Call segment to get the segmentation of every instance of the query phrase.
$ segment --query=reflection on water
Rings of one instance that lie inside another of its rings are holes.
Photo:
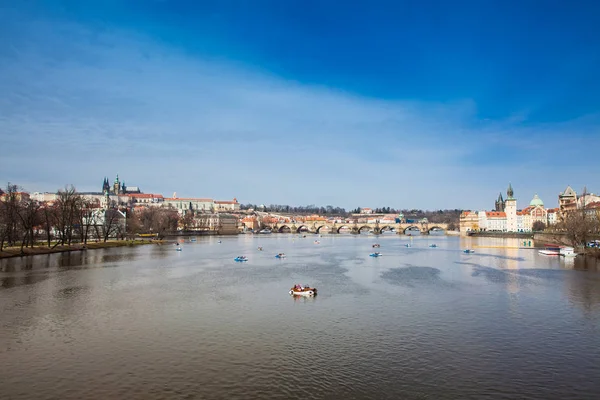
[[[596,377],[600,376],[600,271],[598,261],[581,257],[574,260],[540,256],[535,249],[521,247],[519,240],[445,237],[436,235],[412,237],[393,235],[242,235],[238,237],[199,237],[196,242],[184,242],[180,253],[171,245],[154,245],[68,253],[0,260],[0,351],[3,368],[2,394],[9,399],[52,398],[71,399],[254,398],[459,399],[500,398],[539,399],[596,398],[600,392]],[[289,288],[295,283],[315,285],[320,293],[316,297],[289,296]],[[383,257],[368,257],[375,242],[380,243]],[[234,263],[233,256],[247,255],[247,263]],[[280,251],[288,256],[283,261],[273,258]],[[464,254],[465,248],[474,249],[476,253]]]

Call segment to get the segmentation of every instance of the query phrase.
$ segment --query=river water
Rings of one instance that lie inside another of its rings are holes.
[[[0,397],[6,399],[245,399],[253,398],[333,399],[600,399],[600,267],[592,260],[568,260],[539,255],[536,250],[507,248],[520,245],[518,240],[427,236],[422,237],[349,235],[272,235],[198,238],[197,242],[183,244],[180,252],[172,245],[153,245],[0,260]],[[320,293],[314,298],[292,298],[287,292],[294,283],[315,285]],[[382,258],[369,257],[374,242],[380,242]],[[250,261],[236,264],[234,256],[247,255]],[[274,254],[285,252],[288,258],[279,261]],[[463,248],[475,248],[475,254],[463,254]]]

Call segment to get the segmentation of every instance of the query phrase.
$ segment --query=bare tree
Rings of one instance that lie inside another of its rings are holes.
[[[99,207],[98,203],[96,201],[85,199],[79,196],[78,200],[77,210],[77,229],[80,235],[80,240],[84,245],[88,243],[87,242],[91,228],[97,226],[97,211]]]
[[[185,232],[186,231],[187,231],[194,227],[195,223],[194,213],[190,210],[183,216],[178,220],[179,224]]]
[[[540,232],[545,230],[546,229],[546,225],[544,222],[540,221],[535,221],[532,225],[532,230],[535,232]]]
[[[117,209],[110,208],[104,211],[104,221],[102,225],[103,237],[103,241],[106,242],[109,237],[113,236],[118,237],[119,235],[124,233],[123,224],[122,226],[121,222],[125,216]]]
[[[7,185],[2,201],[0,202],[2,222],[0,224],[0,233],[2,236],[0,239],[0,251],[6,242],[10,246],[14,246],[20,236],[20,229],[21,227],[19,219],[18,212],[20,205],[20,200],[17,185],[11,184],[10,181]]]
[[[56,204],[55,223],[60,239],[58,243],[71,245],[73,237],[73,230],[78,218],[78,209],[81,203],[80,195],[77,193],[75,188],[72,186],[66,186],[64,190],[59,190]]]
[[[34,228],[40,223],[40,213],[39,211],[41,207],[40,203],[34,200],[22,198],[17,209],[17,214],[21,222],[23,233],[21,244],[21,252],[23,252],[23,248],[29,245],[33,248],[34,244]]]
[[[47,204],[43,204],[40,210],[41,225],[43,225],[46,236],[47,246],[49,247],[51,246],[52,232],[54,222],[56,219],[56,211],[54,207]]]

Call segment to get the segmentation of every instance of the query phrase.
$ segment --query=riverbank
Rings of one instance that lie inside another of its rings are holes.
[[[53,248],[45,246],[35,246],[32,248],[23,248],[22,253],[20,246],[4,248],[0,253],[0,259],[3,258],[30,256],[77,251],[81,251],[119,247],[134,246],[152,244],[160,244],[165,243],[165,241],[159,240],[145,240],[137,239],[135,240],[124,240],[101,242],[89,242],[85,245],[81,244],[74,244],[70,246],[57,246]]]
[[[477,237],[502,238],[517,238],[521,239],[526,238],[530,238],[528,239],[534,238],[534,233],[528,232],[518,233],[520,232],[468,232],[470,233],[466,236]]]

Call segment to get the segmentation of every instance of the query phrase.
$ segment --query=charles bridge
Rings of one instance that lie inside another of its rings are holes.
[[[358,223],[357,221],[345,223],[337,223],[325,221],[313,221],[302,223],[274,223],[266,224],[266,228],[274,232],[284,233],[288,232],[297,233],[307,232],[317,234],[327,232],[333,234],[339,234],[341,230],[348,230],[353,234],[359,234],[364,231],[371,231],[375,234],[380,234],[386,231],[390,231],[394,230],[397,234],[407,234],[407,231],[414,231],[419,230],[422,235],[426,235],[433,231],[447,231],[449,224],[441,223],[420,222],[406,223]]]

